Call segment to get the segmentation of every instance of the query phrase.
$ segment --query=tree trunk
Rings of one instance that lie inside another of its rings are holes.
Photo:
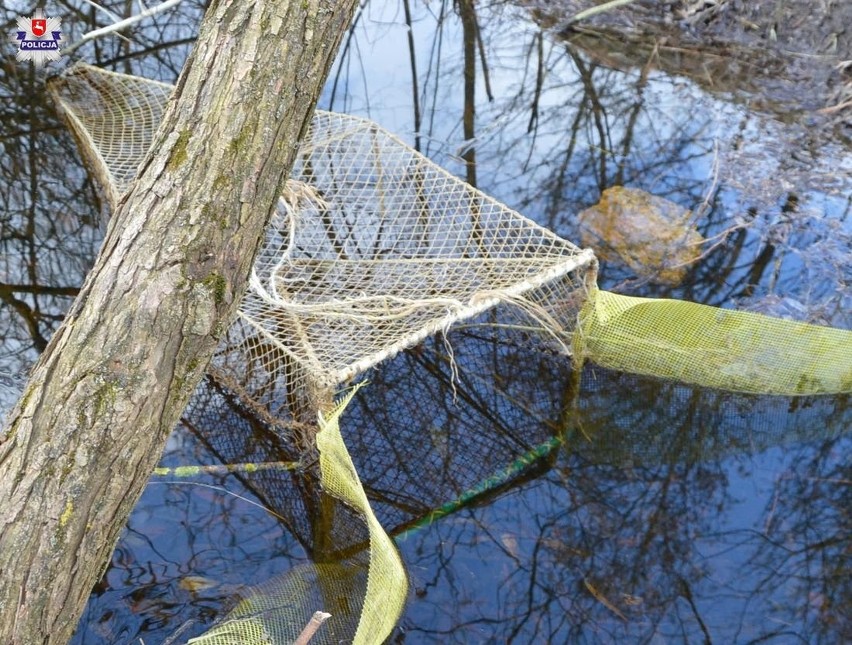
[[[182,73],[162,125],[134,186],[115,212],[97,261],[65,321],[48,344],[0,438],[0,644],[64,643],[71,637],[91,590],[107,565],[118,537],[191,393],[204,373],[217,342],[232,321],[269,216],[289,174],[299,139],[305,130],[338,45],[353,15],[357,0],[213,0],[203,21],[197,43]]]

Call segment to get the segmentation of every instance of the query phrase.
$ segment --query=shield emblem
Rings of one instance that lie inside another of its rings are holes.
[[[46,33],[47,29],[46,19],[42,18],[38,19],[31,19],[31,30],[34,35],[38,37],[42,36]]]

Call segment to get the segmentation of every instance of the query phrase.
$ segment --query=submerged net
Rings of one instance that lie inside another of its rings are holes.
[[[462,182],[368,120],[318,111],[298,152],[293,173],[270,224],[237,319],[215,355],[209,374],[248,416],[271,431],[295,460],[308,461],[318,448],[320,491],[300,484],[305,514],[320,520],[293,518],[292,530],[306,542],[329,540],[334,548],[313,548],[324,559],[332,552],[359,550],[367,571],[356,641],[377,643],[387,635],[401,611],[401,601],[382,607],[375,589],[401,599],[406,589],[399,557],[378,526],[335,424],[342,407],[333,407],[334,393],[341,385],[402,352],[417,362],[422,343],[443,344],[451,382],[459,381],[453,350],[466,348],[465,339],[490,338],[499,349],[480,359],[494,363],[481,374],[498,375],[497,362],[510,365],[515,347],[562,357],[572,353],[577,364],[587,359],[608,368],[740,392],[806,395],[852,391],[852,334],[848,332],[682,302],[630,298],[597,290],[595,283],[595,257]],[[128,187],[164,110],[168,86],[77,64],[49,87],[113,205]],[[399,409],[399,423],[441,425],[447,420],[434,413],[429,420],[405,413],[406,401],[396,401],[375,411]],[[511,373],[499,387],[502,401],[532,409],[537,404],[512,394]],[[333,409],[334,432],[315,436],[317,413]],[[286,614],[295,624],[321,607],[303,607],[300,614]],[[241,437],[234,437],[232,455],[247,459]],[[412,506],[393,522],[418,521]],[[267,625],[255,642],[287,642],[269,636]],[[538,447],[515,440],[511,445],[535,454]],[[424,488],[420,497],[438,505],[437,494]],[[250,607],[265,607],[269,594],[263,592]],[[344,503],[340,510],[328,506],[328,495]],[[445,439],[436,434],[431,441],[439,452]],[[208,645],[230,642],[211,633]],[[459,479],[458,494],[475,483]],[[559,428],[562,404],[549,427]],[[489,405],[469,395],[465,405]],[[275,589],[304,588],[291,581]]]
[[[333,534],[336,525],[346,524],[345,533],[333,547],[350,546],[358,538],[366,545],[345,556],[311,565],[300,566],[253,589],[229,614],[226,618],[203,635],[188,642],[195,645],[266,644],[293,643],[316,609],[331,613],[330,619],[311,641],[317,644],[347,642],[371,644],[390,633],[403,609],[407,593],[407,578],[398,554],[391,540],[377,520],[340,434],[339,419],[358,388],[354,388],[328,413],[320,416],[316,439],[320,453],[320,467],[324,492],[347,506],[325,505],[317,515],[326,515],[327,526],[321,527]],[[355,517],[343,522],[333,516],[342,512],[354,513]],[[314,552],[314,559],[328,560],[328,554],[321,558]]]

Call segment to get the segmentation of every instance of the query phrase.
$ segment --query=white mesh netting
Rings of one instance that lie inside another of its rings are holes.
[[[137,77],[114,73],[83,65],[71,68],[67,83],[65,77],[52,79],[49,87],[69,126],[81,144],[80,148],[111,205],[115,205],[119,196],[128,188],[136,176],[138,165],[150,147],[153,136],[160,124],[164,108],[173,89],[171,85],[150,80],[140,83]]]
[[[549,329],[549,337],[566,350],[559,333],[572,330],[580,302],[567,306],[581,282],[570,275],[594,263],[594,255],[559,237],[461,181],[368,120],[318,110],[300,148],[292,176],[270,225],[239,315],[213,365],[228,385],[247,394],[253,403],[276,418],[313,421],[316,409],[329,401],[334,388],[398,352],[458,322],[473,318],[501,303],[516,305],[517,325]],[[71,123],[99,176],[111,187],[113,204],[129,185],[148,147],[167,100],[169,86],[78,64],[50,88]]]
[[[536,319],[546,323],[549,329],[571,329],[576,310],[569,313],[566,305],[577,286],[568,274],[593,262],[593,255],[558,237],[455,178],[371,122],[343,115],[318,111],[300,151],[287,192],[269,228],[268,239],[257,260],[249,293],[239,310],[243,328],[234,332],[256,334],[258,343],[275,345],[280,356],[301,365],[312,387],[326,391],[386,359],[461,320],[470,319],[502,302],[510,302],[526,312],[527,324]]]

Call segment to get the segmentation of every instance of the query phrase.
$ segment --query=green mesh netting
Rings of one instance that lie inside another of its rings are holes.
[[[329,415],[321,415],[320,420],[321,429],[316,438],[319,451],[323,485],[328,492],[347,503],[363,515],[369,531],[371,559],[363,607],[354,643],[374,643],[377,634],[389,634],[402,611],[407,591],[407,581],[402,564],[392,542],[382,528],[374,514],[340,434],[339,417],[355,393],[353,389]]]

